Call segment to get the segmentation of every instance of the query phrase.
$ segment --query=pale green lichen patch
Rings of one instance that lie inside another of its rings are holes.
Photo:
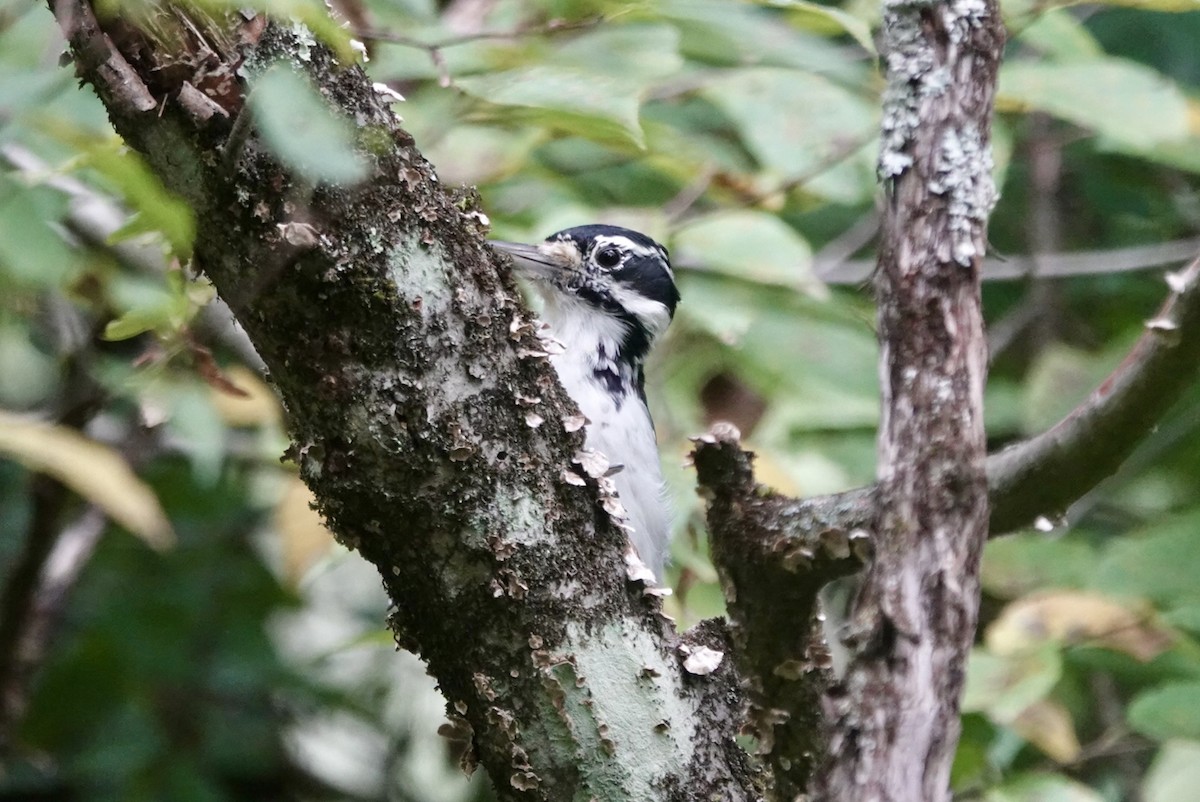
[[[410,306],[427,320],[440,319],[449,312],[452,296],[450,270],[450,262],[439,248],[423,246],[411,238],[398,243],[391,243],[388,259],[389,270],[387,274],[400,296],[409,302]],[[380,239],[372,244],[383,251],[389,244]]]
[[[587,719],[595,723],[597,740],[610,740],[622,755],[638,755],[638,761],[623,766],[623,787],[627,799],[650,799],[663,778],[678,772],[692,750],[693,734],[685,724],[696,719],[690,702],[670,693],[676,682],[669,678],[678,673],[678,666],[667,660],[657,648],[657,641],[643,630],[633,625],[611,624],[588,634],[569,627],[568,642],[573,642],[574,669],[583,681],[583,690],[611,703],[602,710],[591,707],[586,709]],[[612,770],[609,761],[597,761],[598,780]],[[679,723],[675,726],[663,726],[664,722]]]
[[[877,170],[882,180],[895,179],[913,167],[919,136],[932,137],[932,164],[927,163],[929,192],[946,197],[950,236],[938,258],[967,266],[982,254],[982,229],[996,201],[992,154],[986,136],[977,125],[959,125],[957,107],[962,98],[947,96],[954,86],[946,66],[955,50],[968,40],[972,30],[983,25],[988,10],[984,0],[957,0],[938,3],[927,0],[886,0],[883,26],[884,50],[887,69],[887,84],[883,96],[882,138]],[[939,45],[927,29],[927,18],[934,13],[944,32],[945,43]],[[931,115],[926,112],[930,103],[943,103],[943,112]],[[940,130],[928,131],[931,118],[938,121]]]
[[[935,155],[935,174],[929,184],[929,191],[947,197],[951,254],[938,254],[940,259],[951,258],[960,265],[969,266],[977,256],[981,258],[983,246],[981,233],[997,198],[992,172],[994,167],[991,149],[978,128],[972,124],[959,129],[952,127],[944,131]]]

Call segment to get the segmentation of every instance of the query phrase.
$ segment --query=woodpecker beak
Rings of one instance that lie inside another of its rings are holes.
[[[491,245],[497,250],[510,256],[514,266],[522,275],[532,279],[551,280],[561,276],[565,272],[578,272],[581,267],[581,257],[576,248],[568,242],[556,241],[531,245],[502,241],[490,241]]]

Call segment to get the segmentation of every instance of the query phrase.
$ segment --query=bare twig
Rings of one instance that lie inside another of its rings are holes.
[[[707,191],[718,172],[715,167],[708,165],[702,170],[700,174],[684,187],[669,201],[663,207],[663,212],[668,222],[674,224],[686,216],[695,204]]]
[[[159,104],[140,77],[101,28],[89,4],[75,0],[51,0],[51,8],[65,36],[76,46],[73,52],[83,70],[93,71],[104,80],[96,85],[108,105],[126,115],[132,116],[153,111]]]
[[[1152,269],[1187,260],[1200,249],[1200,237],[1121,248],[1073,252],[1069,253],[1026,255],[986,259],[982,273],[982,281],[1023,280],[1035,271],[1044,278],[1060,278],[1089,275],[1100,275]],[[829,284],[858,284],[869,278],[876,264],[872,258],[844,261],[838,268],[822,274],[821,278]]]
[[[981,280],[998,281],[1025,280],[1036,267],[1039,276],[1046,279],[1110,274],[1157,269],[1185,261],[1200,251],[1200,237],[1115,249],[1023,256],[985,260]],[[825,255],[819,255],[814,261],[813,270],[822,281],[831,285],[861,285],[869,279],[875,268],[875,261],[870,259],[838,260],[827,263]],[[709,272],[706,265],[682,260],[673,265],[677,272]],[[869,242],[865,220],[863,229],[851,228],[857,234],[863,234]],[[756,283],[753,279],[745,278],[748,283]],[[737,278],[727,274],[726,278]]]
[[[1187,389],[1200,378],[1200,256],[1184,270],[1169,277],[1170,295],[1134,348],[1086,400],[1048,431],[989,456],[987,466],[991,512],[988,536],[995,538],[1031,524],[1039,515],[1054,519],[1069,505],[1116,471]],[[873,486],[796,502],[798,524],[788,528],[794,538],[802,538],[804,521],[816,518],[845,531],[870,528]]]
[[[1200,373],[1200,257],[1182,271],[1168,276],[1172,294],[1157,315],[1146,324],[1146,331],[1120,365],[1080,406],[1049,430],[989,458],[989,476],[993,501],[992,530],[998,534],[1027,524],[1038,515],[1052,518],[1117,468]]]
[[[868,145],[876,138],[876,133],[872,132],[868,135],[846,139],[836,144],[834,148],[802,173],[790,177],[771,188],[744,196],[734,203],[706,212],[674,221],[673,228],[678,230],[730,212],[759,205],[776,196],[784,195],[802,187],[843,162]]]
[[[824,281],[830,281],[829,277],[836,274],[841,266],[855,253],[868,244],[878,234],[880,215],[876,209],[872,209],[842,233],[829,242],[816,253],[813,260],[813,273]]]

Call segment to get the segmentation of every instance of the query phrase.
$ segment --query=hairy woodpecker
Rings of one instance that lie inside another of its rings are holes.
[[[644,362],[655,340],[667,329],[679,300],[667,250],[651,238],[630,229],[604,225],[588,225],[562,230],[536,245],[493,241],[494,247],[510,255],[520,274],[530,279],[544,301],[542,318],[566,350],[549,357],[564,387],[586,418],[586,446],[604,454],[612,464],[621,466],[613,479],[620,501],[627,512],[629,536],[642,561],[661,581],[670,531],[670,515],[666,503],[655,434],[644,391]]]

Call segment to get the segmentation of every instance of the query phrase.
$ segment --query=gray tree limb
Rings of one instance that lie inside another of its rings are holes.
[[[1200,257],[1182,270],[1169,276],[1170,296],[1120,365],[1075,409],[1047,431],[993,455],[987,462],[993,507],[991,527],[998,534],[1030,523],[1038,516],[1056,519],[1069,505],[1116,470],[1200,375]]]
[[[887,65],[880,171],[887,185],[877,283],[882,408],[873,521],[875,556],[869,561],[853,604],[848,644],[854,648],[845,678],[825,696],[825,729],[830,734],[826,763],[816,776],[819,797],[832,800],[863,799],[900,802],[949,800],[950,769],[959,735],[959,703],[978,614],[980,560],[989,525],[982,396],[987,362],[980,289],[987,221],[995,198],[990,147],[991,117],[1004,30],[995,1],[885,2],[880,50]]]
[[[982,275],[983,281],[1025,280],[1031,277],[1048,278],[1060,278],[1151,270],[1178,263],[1190,258],[1200,249],[1200,237],[1183,239],[1118,248],[1077,252],[1054,252],[998,257],[985,260]],[[869,280],[877,265],[877,261],[869,259],[845,259],[837,254],[825,260],[819,260],[812,270],[823,281],[830,284],[860,284]]]
[[[702,491],[707,499],[714,560],[724,578],[734,640],[747,687],[751,730],[757,735],[781,787],[807,788],[815,762],[828,746],[813,726],[815,702],[827,687],[826,655],[802,616],[812,614],[820,587],[866,566],[875,541],[875,486],[803,500],[785,498],[754,482],[751,454],[740,447],[732,433],[718,429],[698,443],[694,458]],[[1199,257],[1169,280],[1171,294],[1125,360],[1074,410],[1048,431],[987,458],[990,511],[989,537],[997,537],[1031,524],[1039,515],[1052,518],[1116,471],[1200,375],[1200,261]]]

